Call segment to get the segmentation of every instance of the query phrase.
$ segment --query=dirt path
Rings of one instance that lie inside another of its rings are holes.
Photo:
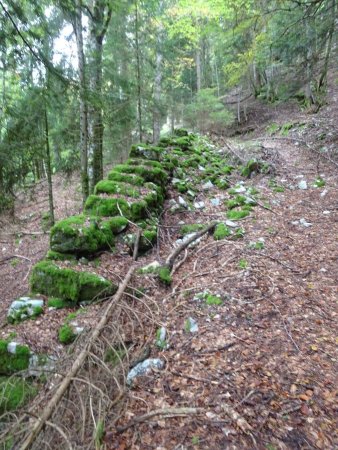
[[[117,425],[125,425],[131,419],[154,410],[163,409],[165,414],[154,416],[118,435],[108,423],[106,441],[109,448],[156,449],[333,449],[338,447],[337,420],[337,284],[338,276],[336,239],[338,230],[336,168],[291,141],[266,138],[264,143],[278,161],[276,175],[272,184],[268,177],[258,176],[247,182],[260,191],[260,202],[272,208],[274,213],[258,206],[251,215],[241,223],[246,232],[243,239],[215,241],[211,236],[205,237],[196,248],[189,250],[183,265],[175,272],[172,288],[165,290],[152,289],[162,312],[160,320],[168,331],[169,349],[152,353],[166,361],[166,370],[140,379],[129,392],[127,409]],[[179,220],[191,223],[225,217],[223,201],[219,207],[211,207],[210,197],[223,197],[221,192],[199,194],[198,200],[206,203],[204,212],[183,213],[179,217],[166,214],[162,237],[161,256],[168,254],[177,236],[177,224]],[[207,305],[195,295],[204,292],[220,295],[222,305]],[[182,417],[167,417],[169,408],[198,408]],[[186,321],[190,316],[199,324],[195,334],[187,330]],[[326,181],[325,188],[311,187],[319,175]],[[299,183],[305,181],[308,189],[299,189]],[[262,248],[251,248],[256,242],[263,242]]]

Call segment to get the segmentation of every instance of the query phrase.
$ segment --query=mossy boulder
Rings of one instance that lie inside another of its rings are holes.
[[[156,243],[157,239],[157,226],[147,226],[147,228],[143,230],[139,242],[139,248],[138,246],[139,253],[144,253],[149,250],[153,248]],[[124,236],[123,240],[125,244],[129,247],[131,253],[133,253],[136,240],[136,234],[132,233]]]
[[[12,324],[15,323],[20,322],[27,319],[36,317],[43,313],[44,301],[41,299],[36,299],[28,297],[22,297],[12,302],[10,306],[7,316],[7,321]]]
[[[78,254],[91,254],[105,248],[110,248],[114,246],[114,235],[124,230],[128,224],[127,219],[120,217],[114,217],[107,220],[94,216],[78,215],[60,221],[51,228],[50,242],[51,250],[55,252]]]
[[[137,175],[133,173],[128,174],[126,173],[122,173],[117,171],[116,172],[114,168],[108,175],[108,180],[119,182],[124,182],[137,186],[142,186],[145,182],[145,181],[142,177]]]
[[[163,150],[163,148],[159,147],[141,144],[136,144],[138,145],[133,145],[131,148],[130,157],[133,158],[143,158],[149,160],[151,160],[160,161]]]
[[[94,191],[94,194],[101,194],[99,193],[108,194],[118,194],[125,195],[129,197],[137,198],[140,197],[140,190],[136,186],[129,183],[120,182],[116,181],[108,180],[102,180],[96,184]]]
[[[166,171],[161,168],[157,167],[153,167],[146,165],[137,165],[139,166],[125,164],[121,164],[114,167],[114,171],[118,173],[130,174],[134,174],[141,177],[148,182],[153,182],[162,186],[167,183],[168,179],[168,175]]]
[[[80,272],[67,268],[62,268],[50,261],[45,260],[38,263],[34,266],[30,280],[30,284],[32,292],[75,302],[79,302],[84,301],[89,302],[101,297],[111,295],[117,290],[117,287],[104,278],[89,272]]]
[[[16,344],[15,342],[10,342],[7,340],[0,340],[0,375],[9,375],[28,369],[29,365],[29,361],[31,353],[28,346]]]

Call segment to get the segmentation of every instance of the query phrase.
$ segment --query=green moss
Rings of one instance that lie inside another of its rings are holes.
[[[220,189],[225,189],[229,188],[229,181],[227,179],[223,178],[220,178],[215,180],[215,185]]]
[[[174,130],[174,135],[178,137],[182,137],[189,136],[189,133],[186,129],[182,128],[177,128],[175,129]]]
[[[227,165],[223,167],[222,166],[222,170],[221,168],[222,173],[227,174],[231,174],[234,169],[235,169],[234,166]]]
[[[109,281],[92,273],[84,272],[79,272],[66,268],[60,268],[55,264],[49,261],[41,261],[34,266],[31,277],[30,282],[32,292],[43,294],[49,297],[54,297],[75,302],[86,301],[91,301],[95,298],[110,294],[116,291],[116,287]]]
[[[166,267],[160,267],[157,272],[158,274],[159,280],[166,285],[171,285],[172,281],[171,272],[170,274],[170,269]]]
[[[231,231],[224,223],[221,223],[217,224],[213,235],[215,240],[221,240],[231,235]]]
[[[120,172],[116,172],[114,168],[108,175],[108,179],[112,181],[120,182],[124,182],[137,186],[142,186],[145,182],[145,180],[141,177],[137,175],[133,174],[124,174]]]
[[[90,217],[83,215],[73,216],[58,222],[51,230],[50,241],[52,251],[63,253],[90,254],[98,251],[104,248],[111,248],[114,244],[114,236],[109,221],[104,221],[100,218],[96,217]]]
[[[223,302],[220,297],[210,294],[208,294],[205,299],[205,301],[206,305],[211,306],[219,306],[223,304]]]
[[[162,151],[163,153],[163,148],[155,146],[153,146],[142,144],[136,144],[138,145],[133,145],[131,148],[130,157],[133,158],[144,158],[148,160],[153,160],[158,161],[161,159]]]
[[[319,188],[324,187],[326,184],[325,180],[323,178],[319,177],[315,180],[315,181],[313,185],[314,187]]]
[[[245,230],[242,228],[238,228],[235,233],[233,237],[236,239],[240,239],[244,237],[245,233]]]
[[[206,225],[204,224],[196,223],[194,224],[187,224],[183,225],[180,229],[180,234],[183,235],[184,235],[196,232],[202,230]]]
[[[163,165],[159,161],[149,160],[145,160],[140,158],[134,159],[131,158],[126,161],[126,164],[134,166],[133,165],[139,166],[140,165],[163,169]]]
[[[38,391],[37,386],[32,383],[27,381],[20,377],[0,377],[0,415],[17,409],[24,406],[28,401],[35,397]]]
[[[87,199],[85,206],[85,211],[98,216],[111,217],[120,215],[120,210],[124,216],[129,217],[130,215],[130,208],[127,201],[123,199],[118,198],[106,198],[95,195],[90,195]]]
[[[15,353],[10,353],[8,350],[8,346],[9,342],[6,340],[0,340],[0,375],[10,375],[17,372],[22,371],[27,369],[29,365],[30,354],[30,350],[28,346],[22,345],[17,345],[16,348]]]
[[[76,261],[76,256],[74,255],[61,253],[50,250],[47,253],[46,258],[47,260],[56,261],[64,261],[68,260],[72,261]]]
[[[232,209],[236,207],[244,205],[247,203],[247,199],[246,197],[241,195],[237,195],[234,199],[229,200],[227,203],[227,207],[230,209]]]
[[[119,194],[128,196],[136,198],[140,197],[140,193],[139,189],[132,185],[128,183],[120,182],[109,180],[100,180],[95,187],[94,194],[106,193],[109,194]]]
[[[142,165],[138,166],[124,164],[115,166],[114,171],[116,172],[130,174],[132,173],[141,177],[146,181],[153,182],[160,185],[164,185],[168,180],[168,175],[163,169],[155,167],[151,167]]]
[[[249,215],[249,211],[245,210],[237,210],[234,209],[227,211],[227,215],[228,219],[233,220],[239,220],[244,218],[248,216]]]
[[[61,343],[66,345],[72,343],[76,339],[76,335],[74,332],[73,328],[68,324],[65,324],[61,326],[58,332],[58,336],[59,340]]]
[[[58,309],[73,307],[74,307],[75,304],[74,303],[63,299],[57,298],[49,298],[47,304],[48,307],[52,307]]]

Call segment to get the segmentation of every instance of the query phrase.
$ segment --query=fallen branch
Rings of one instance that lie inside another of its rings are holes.
[[[31,430],[26,438],[19,448],[23,450],[29,449],[53,413],[74,378],[76,378],[76,375],[81,368],[95,341],[99,336],[109,321],[111,312],[116,303],[120,300],[137,266],[133,265],[127,273],[122,283],[119,287],[117,292],[107,307],[100,321],[93,330],[84,349],[79,354],[75,360],[70,370],[42,412],[39,418],[35,422],[32,427]]]
[[[167,408],[163,409],[155,410],[143,415],[137,417],[129,422],[125,425],[120,427],[116,427],[116,432],[121,433],[134,426],[140,423],[142,423],[154,417],[159,416],[175,417],[180,416],[194,415],[198,415],[202,414],[206,412],[204,408],[181,408]]]
[[[167,258],[165,262],[165,267],[168,267],[170,271],[172,270],[174,263],[176,259],[180,254],[183,251],[193,242],[201,237],[208,232],[214,229],[217,223],[215,221],[204,229],[194,234],[188,239],[185,241],[172,252]]]
[[[32,260],[27,257],[20,255],[11,255],[9,256],[8,256],[0,260],[0,264],[2,264],[9,260],[17,258],[20,259],[26,260],[30,262],[32,262],[30,261]]]

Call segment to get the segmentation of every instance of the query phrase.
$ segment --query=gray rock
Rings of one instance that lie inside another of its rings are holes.
[[[303,218],[302,217],[299,221],[300,225],[302,225],[302,226],[307,228],[312,226],[312,223],[308,222]]]
[[[228,227],[234,228],[238,227],[238,224],[237,223],[230,220],[226,220],[225,223]]]
[[[198,170],[203,171],[207,170],[202,166],[198,166]]]
[[[205,207],[205,203],[202,201],[198,202],[196,202],[194,203],[194,207],[197,209],[204,209]]]
[[[161,370],[165,367],[165,364],[163,360],[156,358],[150,358],[138,364],[128,373],[127,378],[127,385],[131,385],[134,379],[140,376],[146,375],[150,373],[152,369]]]
[[[213,189],[215,187],[213,183],[209,180],[209,181],[202,185],[202,189],[206,191],[207,190]]]
[[[181,196],[179,196],[178,200],[178,204],[183,207],[186,208],[188,208],[188,205],[184,198]]]
[[[190,190],[188,190],[187,193],[188,196],[192,198],[195,198],[196,197],[196,193],[194,191]]]
[[[15,323],[13,322],[24,320],[28,318],[37,316],[41,312],[37,312],[44,306],[44,301],[40,299],[36,299],[28,297],[22,297],[12,302],[8,311],[7,315],[7,319],[9,323]]]
[[[235,186],[234,189],[235,192],[241,194],[239,193],[244,193],[246,192],[246,188],[245,187],[241,185],[242,186]]]
[[[219,206],[220,204],[220,199],[218,198],[214,198],[210,200],[212,205],[215,206]]]
[[[43,374],[53,372],[55,368],[56,362],[58,358],[55,356],[42,355],[32,354],[29,361],[28,376],[39,377]]]
[[[308,188],[306,180],[303,180],[298,183],[298,188],[302,190],[307,190]]]
[[[198,324],[196,320],[195,320],[191,317],[189,317],[186,322],[185,325],[186,331],[189,331],[190,333],[194,333],[198,332]]]

